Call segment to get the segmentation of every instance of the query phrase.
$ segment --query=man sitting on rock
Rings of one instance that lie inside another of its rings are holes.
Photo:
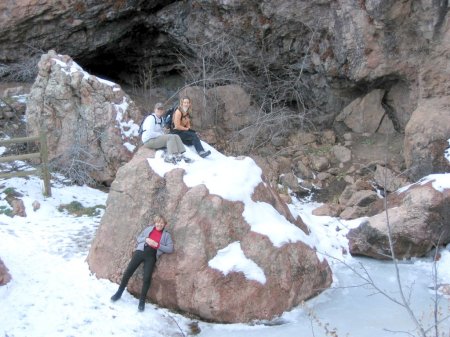
[[[145,147],[153,149],[167,148],[167,153],[164,159],[165,162],[176,164],[178,161],[183,160],[187,163],[193,162],[190,158],[185,157],[183,154],[186,150],[179,136],[175,134],[164,134],[162,116],[164,113],[164,107],[162,103],[156,103],[153,113],[147,116],[143,123],[142,127],[143,131],[142,136],[142,141]]]

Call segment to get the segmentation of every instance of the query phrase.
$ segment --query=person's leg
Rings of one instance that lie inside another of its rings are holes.
[[[205,151],[197,134],[193,131],[187,131],[190,132],[192,137],[192,141],[196,150],[201,157],[204,158],[207,156],[208,156],[212,153],[208,150],[209,151]]]
[[[170,135],[170,143],[171,141],[174,145],[175,150],[176,149],[174,153],[183,153],[187,150],[186,149],[181,139],[178,135],[173,135]]]
[[[139,250],[136,250],[133,255],[133,256],[128,265],[123,275],[121,282],[117,291],[111,298],[112,301],[117,301],[121,296],[127,285],[129,280],[135,271],[138,267],[144,260],[144,252]]]
[[[162,135],[156,138],[153,138],[147,141],[143,146],[152,149],[158,149],[166,147],[167,141],[167,135]]]
[[[184,143],[184,139],[189,141],[190,143],[194,145],[195,148],[198,153],[203,152],[204,152],[204,149],[196,133],[197,132],[192,131],[188,130],[190,131],[183,131],[182,135],[180,135]]]
[[[175,153],[176,155],[176,149],[173,144],[171,144],[169,140],[173,135],[165,134],[149,140],[143,145],[146,147],[152,149],[159,149],[167,147],[167,152],[164,157],[164,161],[169,163],[176,164],[176,159],[174,155]]]
[[[144,267],[143,282],[140,296],[139,305],[138,307],[139,311],[143,311],[145,307],[145,301],[147,294],[151,284],[151,279],[156,261],[156,249],[151,248],[147,247],[145,252]]]
[[[179,135],[183,143],[187,145],[194,145],[195,148],[199,155],[204,158],[205,157],[211,154],[211,152],[209,151],[205,151],[195,131],[183,131],[175,130],[177,135]]]
[[[188,131],[186,131],[174,130],[173,133],[174,134],[179,136],[183,144],[188,145],[188,146],[193,145],[192,141],[192,137],[190,135]]]
[[[200,140],[195,132],[189,131],[187,131],[191,133],[192,141],[195,148],[198,153],[204,152],[205,151],[202,145],[201,144]]]
[[[170,134],[171,138],[167,141],[168,146],[167,146],[169,149],[169,143],[173,144],[173,145],[175,149],[174,151],[177,162],[181,161],[182,160],[187,163],[191,163],[194,161],[186,156],[182,153],[186,152],[186,149],[180,137],[176,134]]]
[[[169,134],[165,135],[167,138],[167,150],[169,154],[177,154],[185,152],[186,150],[179,136],[174,134]]]

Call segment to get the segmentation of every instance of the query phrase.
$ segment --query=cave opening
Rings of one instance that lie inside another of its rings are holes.
[[[121,40],[110,41],[108,45],[103,46],[88,55],[81,55],[75,60],[79,65],[89,73],[104,79],[109,80],[124,86],[145,87],[149,78],[154,85],[159,85],[169,78],[180,78],[182,75],[182,67],[179,61],[180,50],[179,43],[162,32],[141,25],[134,27],[132,31],[124,35]]]

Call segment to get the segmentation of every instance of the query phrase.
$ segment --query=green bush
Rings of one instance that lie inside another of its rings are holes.
[[[77,217],[86,216],[98,216],[100,213],[100,209],[105,209],[105,206],[101,205],[97,205],[92,207],[84,207],[80,202],[76,201],[72,201],[71,203],[67,204],[61,204],[57,209],[61,212],[67,211],[66,212]]]
[[[6,206],[0,206],[0,214],[4,214],[10,217],[13,217],[14,216],[13,211],[12,209]]]

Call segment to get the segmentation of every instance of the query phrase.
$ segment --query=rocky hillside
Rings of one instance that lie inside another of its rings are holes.
[[[414,111],[445,110],[448,87],[447,83],[449,46],[448,1],[414,1],[334,0],[300,1],[295,0],[233,1],[203,0],[181,1],[90,1],[66,0],[56,3],[48,1],[15,0],[1,3],[0,42],[0,77],[33,80],[36,73],[35,65],[41,53],[51,49],[70,56],[87,71],[118,82],[150,85],[146,74],[166,88],[171,86],[179,89],[182,82],[194,80],[209,86],[242,83],[242,77],[235,76],[246,74],[245,90],[254,100],[252,114],[288,111],[289,115],[299,117],[294,127],[322,128],[340,125],[345,118],[336,119],[348,104],[368,96],[370,111],[358,112],[345,127],[355,129],[355,119],[364,120],[374,112],[383,118],[373,118],[375,131],[405,133],[405,159],[412,178],[444,168],[443,164],[422,152],[430,146],[440,152],[449,133],[445,126],[431,132],[439,134],[432,144],[415,138],[415,134],[424,130],[414,124],[428,128],[427,121],[412,117]],[[222,62],[218,70],[210,64],[204,67],[204,60]],[[272,132],[270,139],[276,145],[280,143],[279,134]],[[445,112],[436,116],[436,121],[449,116]],[[429,163],[427,167],[415,167],[425,160]],[[218,74],[220,70],[234,77]],[[411,117],[415,122],[407,128]],[[228,68],[222,64],[232,61]],[[187,78],[187,70],[193,78]]]
[[[51,48],[61,55],[68,55],[85,70],[123,85],[132,83],[141,87],[149,97],[146,108],[157,100],[170,101],[186,83],[198,85],[180,91],[194,98],[195,128],[202,130],[204,139],[224,151],[274,158],[282,168],[273,174],[293,172],[302,179],[310,179],[312,173],[324,172],[335,177],[344,176],[352,167],[345,158],[347,149],[330,149],[335,145],[364,149],[371,143],[387,134],[390,146],[397,150],[388,162],[389,168],[413,181],[427,174],[449,171],[449,164],[442,156],[450,137],[450,124],[448,79],[449,75],[448,63],[450,32],[447,1],[391,1],[357,0],[205,1],[91,1],[65,0],[57,3],[46,1],[15,0],[0,3],[0,74],[5,80],[22,79],[35,80],[38,70],[35,64],[42,54]],[[318,149],[327,158],[319,163],[308,156]],[[359,162],[361,167],[382,159],[380,151],[372,160]],[[320,134],[323,130],[331,130],[332,138]],[[28,110],[38,112],[39,101]],[[74,98],[81,95],[71,88]],[[55,88],[40,88],[47,93]],[[342,165],[337,172],[335,164]]]
[[[3,14],[0,26],[0,60],[4,74],[19,63],[25,63],[40,50],[56,49],[58,53],[70,55],[86,70],[117,80],[132,81],[138,74],[143,64],[151,63],[155,75],[177,74],[183,67],[177,54],[193,60],[207,55],[207,43],[225,41],[228,48],[222,52],[232,51],[245,72],[257,69],[258,58],[264,57],[267,67],[281,78],[288,78],[292,72],[302,73],[302,83],[310,88],[310,98],[316,102],[317,112],[325,118],[338,112],[354,98],[375,88],[386,89],[385,103],[393,107],[397,115],[399,129],[403,129],[417,102],[421,67],[438,45],[442,45],[447,27],[447,1],[417,1],[332,0],[302,1],[293,0],[235,1],[202,0],[184,1],[91,1],[89,5],[77,0],[66,0],[55,3],[48,1],[14,0],[0,4],[0,10]]]

